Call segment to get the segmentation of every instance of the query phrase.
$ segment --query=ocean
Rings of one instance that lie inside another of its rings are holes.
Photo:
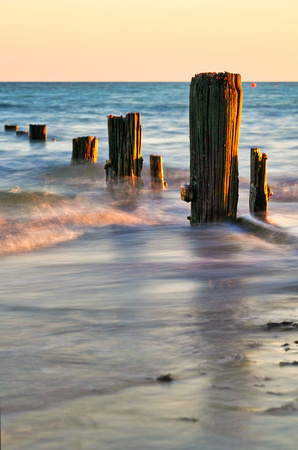
[[[248,218],[250,149],[257,146],[268,155],[268,183],[274,194],[270,199],[267,220],[277,231],[255,233],[237,224],[210,224],[199,227],[189,227],[190,205],[180,200],[180,185],[189,181],[189,83],[0,83],[0,377],[1,433],[3,449],[180,449],[296,449],[298,408],[298,176],[298,83],[257,83],[257,88],[243,82],[243,103],[239,148],[239,168],[240,186],[238,217]],[[127,187],[107,191],[104,166],[108,156],[107,116],[141,112],[144,187],[140,190]],[[99,146],[97,164],[71,165],[72,138],[97,135]],[[167,189],[160,191],[151,189],[149,163],[150,154],[162,155]],[[17,124],[20,130],[28,131],[30,122],[47,124],[47,142],[32,142],[28,137],[4,130],[5,124]],[[172,381],[162,382],[157,378],[170,373]]]

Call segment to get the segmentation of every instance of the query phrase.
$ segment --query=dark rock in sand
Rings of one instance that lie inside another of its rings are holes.
[[[272,395],[279,396],[283,396],[284,394],[277,392],[271,391],[267,391],[267,394]]]
[[[265,326],[268,330],[275,329],[287,330],[292,329],[296,329],[298,326],[298,325],[296,322],[290,321],[284,321],[280,322],[268,322]]]
[[[295,403],[296,402],[291,402],[284,405],[282,405],[279,407],[275,407],[267,409],[265,412],[271,414],[283,415],[292,414],[297,412],[297,407]]]
[[[298,361],[294,361],[292,362],[281,362],[278,364],[282,367],[287,366],[298,366]]]
[[[187,422],[191,422],[194,423],[198,422],[198,419],[190,417],[191,418],[187,417],[182,417],[180,418],[179,419],[179,420]]]
[[[159,376],[157,379],[157,381],[162,382],[172,382],[173,380],[173,378],[171,374],[170,373],[168,374]]]

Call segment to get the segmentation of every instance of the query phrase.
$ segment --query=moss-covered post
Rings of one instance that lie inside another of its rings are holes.
[[[267,154],[260,152],[259,148],[251,148],[250,173],[250,190],[249,207],[250,213],[262,213],[267,212],[269,199],[272,194],[270,187],[267,184]]]
[[[77,163],[90,162],[97,163],[98,145],[98,141],[97,137],[89,136],[84,137],[80,137],[73,139],[73,143],[72,160],[71,158],[72,163]]]
[[[141,114],[136,112],[134,113],[128,113],[126,117],[120,116],[108,116],[109,157],[109,159],[105,166],[107,178],[107,182],[119,182],[117,181],[128,177],[133,180],[133,184],[142,184],[141,175],[143,160],[141,153]]]
[[[241,75],[224,72],[222,73],[202,73],[194,76],[191,81],[190,94],[190,184],[181,186],[181,200],[191,201],[191,216],[190,220],[192,225],[229,220],[236,221],[238,197],[238,148],[242,103]]]

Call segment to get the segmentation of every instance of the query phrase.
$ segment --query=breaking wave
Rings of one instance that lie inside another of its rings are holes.
[[[119,192],[109,204],[105,196],[81,194],[71,197],[48,193],[34,192],[36,193],[22,192],[20,188],[15,187],[8,192],[0,194],[2,209],[0,217],[0,254],[31,251],[40,248],[54,245],[78,238],[94,228],[108,226],[131,226],[154,225],[159,221],[152,218],[152,211],[149,207],[137,201],[133,203]]]

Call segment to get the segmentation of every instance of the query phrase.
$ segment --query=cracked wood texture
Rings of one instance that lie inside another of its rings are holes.
[[[229,220],[235,222],[237,213],[239,179],[238,174],[238,149],[242,102],[241,75],[225,72],[223,73],[203,73],[195,75],[191,80],[190,91],[190,181],[194,191],[194,197],[191,203],[191,225]]]
[[[267,184],[267,153],[261,153],[259,148],[251,148],[250,173],[250,190],[249,207],[250,213],[258,213],[267,212],[268,206],[268,201],[272,193],[270,188]]]
[[[167,184],[164,180],[162,156],[154,155],[150,155],[150,167],[151,181],[151,185],[153,189],[162,189],[166,188]]]
[[[95,163],[97,162],[98,148],[98,141],[97,137],[89,136],[74,138],[73,141],[72,162],[75,163],[91,162]]]
[[[106,162],[105,168],[107,171],[107,182],[114,181],[128,177],[133,179],[137,178],[141,179],[141,175],[143,160],[141,153],[141,117],[140,113],[133,112],[135,113],[128,113],[126,117],[120,116],[108,116],[109,157],[109,161]]]

